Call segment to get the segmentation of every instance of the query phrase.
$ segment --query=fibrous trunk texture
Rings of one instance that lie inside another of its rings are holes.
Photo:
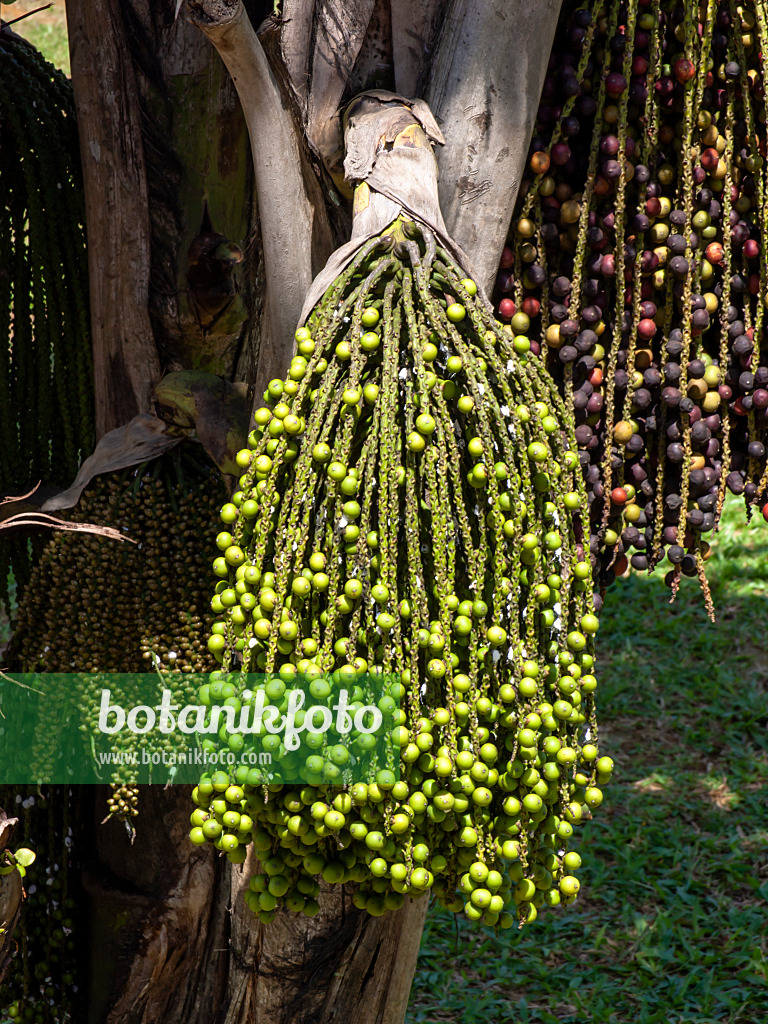
[[[99,435],[127,421],[146,404],[161,369],[148,314],[150,252],[146,173],[140,128],[140,112],[135,74],[126,43],[117,0],[71,0],[67,7],[73,83],[78,116],[86,205],[97,430]]]
[[[238,866],[187,843],[188,793],[184,786],[165,791],[155,786],[142,792],[140,825],[134,844],[124,827],[114,820],[97,831],[97,855],[84,880],[90,900],[90,949],[96,965],[88,1010],[88,1024],[333,1024],[402,1024],[428,902],[424,899],[409,902],[398,911],[376,919],[352,906],[351,893],[334,886],[321,893],[321,913],[310,920],[285,912],[267,927],[260,925],[242,903],[242,891],[252,871],[252,862]],[[104,806],[96,793],[96,808]]]
[[[127,423],[135,414],[150,411],[152,390],[167,370],[191,369],[252,379],[259,352],[263,317],[263,272],[246,123],[230,76],[219,57],[193,25],[175,17],[175,4],[169,0],[149,6],[136,0],[122,4],[112,0],[74,0],[69,6],[70,45],[85,187],[98,436]]]

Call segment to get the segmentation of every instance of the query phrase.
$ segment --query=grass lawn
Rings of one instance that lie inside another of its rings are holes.
[[[618,581],[609,593],[598,636],[601,750],[614,758],[617,768],[603,804],[574,847],[584,856],[581,897],[570,909],[547,910],[521,932],[492,934],[444,912],[429,912],[406,1024],[528,1024],[713,1024],[717,1022],[768,1022],[768,527],[759,515],[747,527],[740,504],[731,500],[708,567],[718,623],[708,622],[696,581],[686,579],[673,606],[661,578],[637,575]]]

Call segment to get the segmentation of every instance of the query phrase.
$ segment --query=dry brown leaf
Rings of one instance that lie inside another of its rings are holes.
[[[347,107],[345,137],[347,155],[344,164],[346,178],[353,183],[365,182],[372,193],[368,205],[355,210],[352,240],[334,251],[323,270],[315,279],[305,299],[300,320],[302,325],[330,285],[349,263],[364,244],[378,235],[402,213],[428,227],[468,274],[473,274],[469,259],[448,234],[439,205],[437,165],[430,142],[443,143],[443,137],[426,103],[381,90],[369,90],[355,98]],[[420,126],[422,144],[381,147],[382,138],[391,144],[409,122]]]
[[[109,432],[102,437],[92,455],[84,462],[71,486],[48,500],[42,506],[42,511],[49,512],[73,507],[91,480],[96,476],[137,465],[156,457],[178,444],[186,437],[187,433],[169,425],[152,414],[144,413],[136,416],[126,424]]]
[[[106,537],[113,540],[137,542],[130,537],[112,528],[101,525],[67,521],[39,512],[22,512],[7,518],[0,523],[0,530],[44,528],[78,532],[85,532]]]
[[[39,481],[31,490],[22,495],[15,495],[7,496],[1,499],[0,500],[0,506],[2,506],[23,501],[29,498],[39,489],[41,481]]]

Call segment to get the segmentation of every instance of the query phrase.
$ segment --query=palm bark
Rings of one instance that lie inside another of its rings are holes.
[[[560,8],[560,0],[493,0],[478,5],[456,0],[449,4],[425,96],[437,117],[447,142],[438,152],[441,206],[447,227],[459,245],[471,256],[472,268],[478,282],[490,294],[517,197]]]
[[[127,421],[148,402],[152,386],[160,374],[160,362],[154,346],[148,310],[150,253],[146,171],[139,127],[140,119],[136,76],[124,38],[118,5],[108,0],[95,5],[87,0],[69,0],[68,15],[72,75],[79,126],[86,205],[97,431],[99,435]]]

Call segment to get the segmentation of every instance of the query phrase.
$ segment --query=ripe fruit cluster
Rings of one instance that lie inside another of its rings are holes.
[[[676,592],[681,575],[698,576],[706,590],[704,566],[727,488],[761,507],[767,498],[768,353],[764,342],[766,295],[766,98],[760,54],[768,47],[768,11],[763,2],[629,0],[624,4],[564,5],[531,144],[529,170],[497,280],[499,313],[516,336],[525,337],[553,374],[576,421],[576,444],[590,494],[591,554],[601,588],[631,565],[650,570],[665,558],[672,565],[667,579]]]
[[[388,727],[399,752],[399,772],[383,767],[372,777],[341,788],[333,748],[314,751],[310,785],[264,785],[258,768],[204,776],[195,792],[191,839],[211,842],[238,863],[252,841],[264,869],[251,879],[247,904],[267,922],[279,906],[311,915],[317,911],[318,873],[328,882],[357,882],[355,903],[376,916],[432,889],[448,908],[502,928],[535,917],[538,907],[576,898],[579,856],[567,847],[575,825],[600,803],[612,764],[596,750],[593,637],[599,623],[593,611],[591,569],[581,541],[588,536],[585,494],[571,421],[550,376],[523,340],[508,337],[477,297],[477,290],[426,228],[400,220],[362,249],[296,334],[298,349],[285,379],[270,382],[247,448],[237,458],[244,471],[231,502],[222,508],[213,629],[208,648],[223,664],[208,684],[220,700],[249,701],[242,672],[264,672],[282,692],[298,675],[315,676],[331,689],[356,682],[385,677]]]

